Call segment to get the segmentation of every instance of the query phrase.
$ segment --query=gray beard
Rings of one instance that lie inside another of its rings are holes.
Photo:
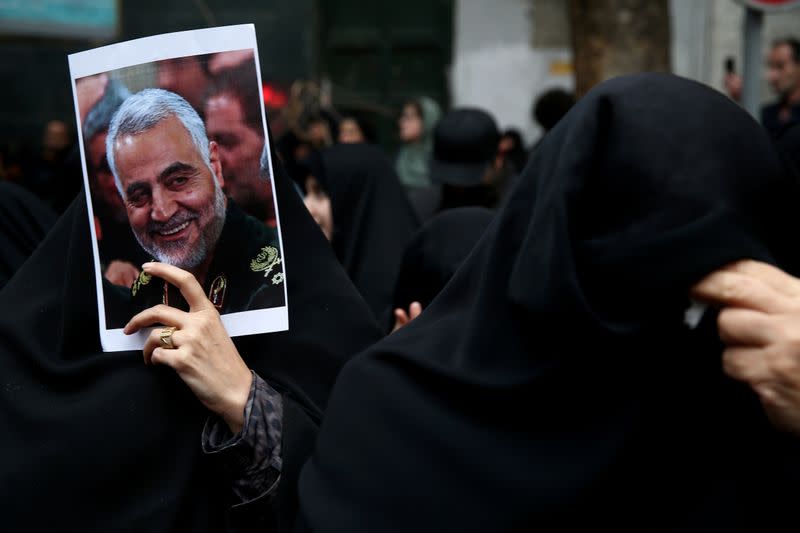
[[[225,196],[221,188],[215,181],[215,190],[213,206],[213,217],[202,233],[198,242],[184,257],[175,257],[174,251],[183,251],[183,245],[178,242],[175,246],[159,247],[154,244],[150,246],[144,244],[138,234],[134,231],[134,236],[145,251],[158,261],[186,270],[190,270],[200,265],[214,249],[221,234],[224,226],[226,217],[225,204]]]

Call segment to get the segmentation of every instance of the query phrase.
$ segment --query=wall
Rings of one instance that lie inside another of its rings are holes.
[[[502,129],[514,127],[519,129],[529,145],[540,136],[540,130],[531,117],[531,109],[535,96],[552,87],[562,87],[572,91],[574,83],[569,66],[571,55],[565,21],[566,11],[560,1],[502,0],[457,0],[455,7],[453,62],[451,76],[452,106],[478,106],[492,112]],[[534,30],[541,27],[538,37]],[[563,28],[554,33],[553,28]]]

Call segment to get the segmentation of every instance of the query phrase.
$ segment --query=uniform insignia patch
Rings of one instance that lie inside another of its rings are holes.
[[[223,274],[216,277],[209,288],[208,298],[217,309],[221,309],[223,305],[227,286],[227,280],[224,274]]]
[[[281,262],[281,259],[276,248],[271,246],[264,246],[254,260],[251,260],[250,269],[254,272],[264,272],[264,278],[268,277],[274,267]]]
[[[131,287],[131,292],[133,296],[136,296],[141,287],[150,283],[152,276],[143,271],[142,271],[134,282]]]

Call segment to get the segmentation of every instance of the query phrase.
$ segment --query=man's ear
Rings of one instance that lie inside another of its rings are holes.
[[[218,144],[214,141],[209,141],[209,158],[211,167],[215,176],[220,187],[224,187],[224,178],[222,172],[221,164],[218,151]]]

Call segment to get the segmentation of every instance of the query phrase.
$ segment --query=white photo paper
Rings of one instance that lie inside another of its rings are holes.
[[[240,25],[158,35],[110,45],[68,56],[82,159],[96,280],[100,335],[104,351],[141,350],[152,328],[125,336],[122,328],[137,312],[162,303],[185,310],[189,308],[177,288],[142,272],[142,262],[158,261],[174,265],[192,273],[218,311],[229,334],[233,336],[288,330],[288,307],[285,266],[278,206],[274,196],[273,171],[261,88],[262,84],[254,25]]]

